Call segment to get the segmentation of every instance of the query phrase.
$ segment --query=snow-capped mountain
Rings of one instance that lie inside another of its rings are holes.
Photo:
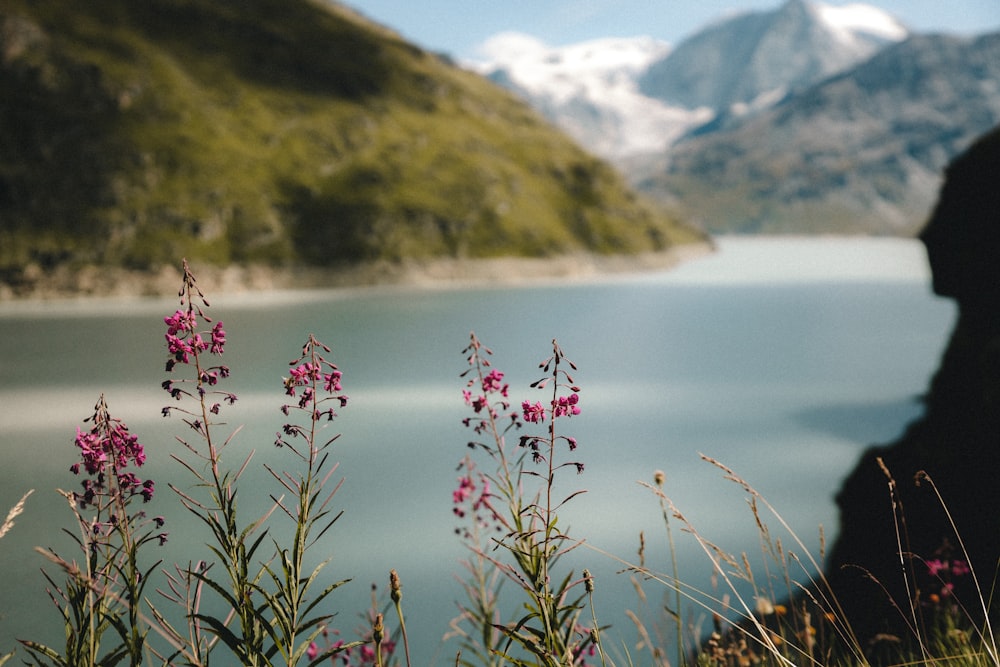
[[[911,35],[900,22],[880,9],[860,4],[833,6],[814,0],[787,0],[775,10],[731,16],[713,23],[673,48],[648,38],[601,40],[555,49],[522,35],[502,35],[486,46],[480,71],[515,91],[596,154],[611,160],[638,189],[666,204],[684,218],[713,233],[868,233],[910,235],[920,228],[947,162],[1000,120],[1000,33],[968,39],[944,35]]]
[[[480,61],[468,65],[501,85],[517,93],[592,152],[614,161],[633,154],[655,153],[664,150],[686,131],[710,119],[712,115],[708,110],[693,111],[670,105],[640,94],[637,81],[652,63],[664,57],[669,51],[669,44],[649,37],[600,39],[562,47],[551,47],[532,37],[519,33],[508,32],[496,35],[480,47]]]
[[[908,32],[896,19],[874,7],[859,4],[836,7],[809,0],[789,0],[777,10],[738,15],[709,26],[671,50],[668,44],[649,37],[602,39],[553,48],[526,34],[501,33],[481,46],[479,62],[469,65],[517,93],[592,152],[621,165],[636,156],[663,152],[686,133],[721,114],[728,116],[772,105],[791,89],[802,87],[862,61],[883,45],[903,39]]]
[[[909,32],[895,19],[878,8],[857,4],[837,7],[804,0],[790,0],[773,11],[746,13],[709,26],[683,42],[671,53],[651,65],[640,79],[639,87],[644,94],[667,103],[689,108],[708,107],[717,111],[740,112],[769,106],[790,91],[804,88],[867,59],[884,46],[905,39]]]

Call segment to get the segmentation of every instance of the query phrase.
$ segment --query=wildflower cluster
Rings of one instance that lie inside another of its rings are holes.
[[[283,436],[302,437],[309,437],[320,420],[332,421],[337,415],[335,407],[344,408],[350,399],[342,391],[342,373],[336,365],[323,356],[330,353],[331,349],[311,335],[303,346],[301,357],[290,362],[289,376],[282,379],[286,395],[298,399],[295,405],[289,404],[282,405],[281,410],[287,417],[294,408],[309,413],[309,427],[290,423],[283,424],[283,433],[276,434],[275,445],[281,447],[287,444]]]
[[[503,530],[505,524],[502,516],[493,508],[492,501],[494,497],[489,476],[477,470],[473,459],[467,456],[459,463],[458,470],[460,474],[457,479],[458,486],[452,491],[452,512],[460,520],[472,519],[462,527],[456,527],[455,532],[467,538],[472,538],[472,531],[484,530],[495,532]]]
[[[469,509],[476,513],[488,504],[490,493],[489,479],[483,475],[478,475],[476,480],[472,474],[474,466],[470,459],[465,459],[462,464],[468,468],[466,473],[458,478],[459,485],[453,492],[453,513],[460,518],[465,518]],[[477,487],[477,482],[481,487]]]
[[[71,465],[69,470],[78,476],[82,469],[90,476],[82,481],[83,492],[73,495],[82,510],[88,506],[96,508],[102,505],[102,496],[119,494],[124,501],[134,496],[141,496],[144,502],[150,502],[154,493],[154,481],[150,479],[143,480],[133,472],[125,470],[131,465],[141,467],[146,459],[144,447],[122,421],[111,417],[102,394],[95,408],[95,414],[86,420],[92,422],[92,427],[85,432],[78,427],[74,443],[80,452],[81,460]]]
[[[466,387],[462,392],[465,403],[473,408],[474,415],[463,419],[464,426],[473,428],[475,434],[482,434],[497,428],[496,422],[502,417],[509,418],[511,422],[508,427],[519,427],[517,412],[510,412],[509,385],[504,381],[504,373],[493,368],[487,373],[481,372],[467,380]],[[465,351],[471,355],[467,358],[471,367],[477,359],[484,368],[489,368],[491,363],[489,357],[492,353],[491,349],[483,347],[478,340],[474,340]],[[464,375],[474,369],[470,368]],[[473,392],[478,387],[479,391]]]
[[[492,367],[490,350],[472,333],[469,345],[463,350],[469,367],[461,375],[468,378],[462,399],[474,412],[462,422],[485,440],[469,442],[469,448],[486,453],[496,466],[494,472],[479,472],[470,454],[459,465],[458,487],[452,493],[453,514],[465,520],[472,516],[471,526],[459,531],[473,555],[464,564],[470,576],[463,584],[469,602],[460,605],[461,615],[452,624],[455,633],[463,638],[463,648],[471,657],[460,664],[529,664],[510,654],[515,646],[538,661],[538,665],[557,666],[580,665],[597,650],[597,629],[584,627],[578,621],[587,592],[575,596],[573,589],[585,581],[569,575],[556,581],[552,573],[560,558],[579,544],[557,527],[556,510],[581,493],[577,491],[561,499],[554,496],[556,471],[567,466],[583,472],[583,463],[557,461],[557,444],[566,443],[571,451],[577,448],[576,439],[557,433],[556,421],[580,414],[579,391],[565,367],[576,369],[553,340],[553,354],[539,365],[547,375],[530,386],[537,389],[552,388],[548,405],[540,401],[521,401],[519,411],[512,408],[503,373]],[[508,623],[500,623],[498,595],[503,578],[524,593],[527,615]],[[521,435],[516,450],[508,451],[505,434],[524,425],[548,423],[546,435]],[[483,542],[483,532],[492,522],[504,536]],[[526,466],[529,461],[548,468],[540,472]],[[526,480],[536,480],[536,489],[525,488]],[[510,559],[493,553],[501,546]]]
[[[226,334],[221,321],[215,323],[212,327],[210,332],[205,332],[207,337],[203,337],[203,332],[197,332],[198,321],[193,310],[176,310],[174,314],[163,317],[167,327],[166,339],[168,351],[173,355],[173,359],[168,363],[167,371],[171,370],[176,363],[188,364],[196,353],[209,352],[214,355],[222,355],[226,341]],[[198,315],[205,317],[200,309]],[[212,321],[206,318],[207,323]]]
[[[511,409],[509,384],[504,381],[505,374],[491,365],[492,350],[484,346],[473,333],[469,346],[463,351],[467,356],[469,367],[461,376],[471,375],[462,391],[464,403],[473,409],[474,414],[463,419],[462,423],[477,435],[488,435],[492,442],[469,441],[468,445],[470,449],[481,448],[497,461],[501,470],[509,470],[503,433],[511,429],[518,429],[522,426],[517,412]],[[458,465],[458,487],[452,492],[453,514],[460,519],[473,518],[472,524],[476,530],[493,526],[497,531],[508,526],[502,516],[491,505],[492,491],[489,475],[476,470],[476,465],[472,457],[466,455]],[[467,528],[456,528],[456,532],[468,538],[473,537]],[[501,427],[501,420],[507,423]]]
[[[551,464],[555,443],[561,441],[566,443],[570,451],[576,450],[578,443],[576,438],[556,433],[555,421],[560,418],[567,418],[580,414],[579,397],[580,388],[575,384],[573,378],[561,365],[565,364],[575,371],[577,367],[563,353],[557,342],[553,339],[553,354],[538,365],[548,375],[531,384],[532,388],[543,389],[552,383],[552,396],[549,403],[550,407],[547,412],[541,401],[523,401],[521,405],[524,422],[542,424],[549,416],[549,425],[547,437],[527,435],[521,436],[519,446],[528,448],[535,463],[547,461]],[[576,467],[578,474],[583,472],[585,465],[581,462],[566,462],[552,469],[568,466]],[[546,445],[551,447],[547,455],[544,450]],[[560,390],[568,390],[569,394],[560,394]]]
[[[50,596],[64,618],[66,643],[63,653],[68,661],[59,664],[112,664],[124,659],[134,665],[141,663],[148,626],[140,616],[138,604],[151,571],[157,564],[143,568],[140,549],[149,542],[166,543],[167,533],[161,531],[165,522],[161,516],[150,519],[144,510],[133,510],[133,501],[140,497],[144,505],[154,497],[154,482],[150,479],[143,480],[128,467],[140,468],[146,460],[145,448],[120,419],[112,418],[103,393],[95,406],[89,431],[78,428],[74,442],[81,460],[70,465],[73,475],[84,475],[81,492],[62,492],[71,505],[79,533],[66,532],[74,537],[82,560],[66,559],[50,548],[41,552],[67,574],[65,582],[57,584],[49,574],[44,575],[51,585]],[[36,659],[45,660],[60,656],[60,651],[37,642],[22,640],[23,644]],[[111,643],[106,635],[117,635]]]
[[[574,392],[567,396],[559,396],[552,400],[550,413],[553,418],[566,417],[579,415],[581,411],[578,405],[579,399],[579,395]],[[546,412],[541,402],[536,401],[535,403],[525,400],[522,404],[523,417],[525,421],[533,423],[541,423],[545,421],[546,417]]]
[[[931,606],[940,610],[955,611],[955,605],[954,596],[956,584],[971,574],[971,570],[966,560],[952,557],[951,553],[953,549],[950,543],[946,541],[935,553],[935,557],[925,561],[928,591],[926,601]]]
[[[188,422],[195,430],[202,430],[210,412],[215,415],[220,413],[222,402],[231,405],[238,399],[235,394],[214,389],[220,380],[230,377],[230,368],[223,364],[205,364],[202,357],[206,353],[216,356],[223,356],[227,337],[222,321],[214,322],[204,311],[209,305],[185,262],[184,267],[184,284],[180,291],[181,307],[163,318],[167,327],[165,337],[169,357],[166,362],[165,371],[170,374],[179,365],[195,365],[195,377],[178,380],[167,379],[160,386],[176,400],[193,396],[184,386],[194,383],[196,387],[194,392],[202,403],[210,391],[220,399],[207,404],[200,417]],[[164,407],[162,413],[166,418],[174,408]],[[203,324],[206,328],[200,329]]]

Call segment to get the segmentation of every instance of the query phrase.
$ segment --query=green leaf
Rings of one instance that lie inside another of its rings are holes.
[[[314,608],[324,600],[335,590],[341,586],[353,580],[350,579],[345,579],[329,585],[311,602],[304,609],[304,615],[308,615]]]
[[[236,656],[243,656],[245,652],[245,644],[221,621],[214,617],[199,613],[193,614],[193,618],[202,621],[208,625],[211,632],[217,636]]]
[[[52,660],[57,665],[68,667],[68,663],[64,661],[60,653],[43,644],[28,640],[17,640],[32,653],[39,654]]]

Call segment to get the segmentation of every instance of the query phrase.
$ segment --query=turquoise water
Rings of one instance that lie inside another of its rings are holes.
[[[743,495],[697,456],[703,452],[736,469],[770,500],[811,549],[817,546],[817,525],[835,535],[836,517],[832,496],[866,444],[892,440],[919,411],[918,400],[937,364],[955,315],[952,303],[932,296],[922,248],[914,241],[892,239],[721,239],[719,253],[662,273],[514,288],[366,289],[210,299],[229,333],[226,360],[234,372],[226,387],[241,399],[223,414],[232,426],[246,425],[232,443],[232,465],[257,450],[243,493],[247,510],[266,507],[268,483],[258,464],[286,461],[270,443],[283,422],[281,377],[311,331],[332,347],[352,401],[335,424],[342,437],[334,449],[345,482],[334,502],[346,512],[321,547],[331,579],[354,577],[353,583],[334,594],[340,628],[352,629],[368,601],[371,581],[385,587],[390,567],[401,572],[416,665],[453,663],[456,644],[439,642],[455,609],[457,561],[465,555],[453,531],[450,503],[457,461],[466,454],[460,354],[472,329],[495,350],[495,365],[506,372],[515,399],[536,398],[528,387],[554,336],[578,367],[583,413],[563,426],[579,441],[586,472],[564,479],[565,490],[588,489],[566,512],[574,534],[601,549],[632,559],[640,530],[651,536],[646,558],[666,569],[659,506],[637,480],[650,480],[655,469],[666,471],[666,491],[702,533],[735,551],[760,551]],[[0,650],[10,650],[14,636],[51,639],[56,615],[46,598],[35,545],[65,545],[69,513],[54,489],[74,487],[72,437],[100,393],[148,447],[147,476],[157,479],[158,494],[150,511],[167,516],[171,538],[160,554],[167,564],[205,557],[203,534],[185,518],[164,483],[189,481],[169,456],[180,452],[173,438],[185,428],[177,419],[164,420],[162,316],[173,310],[174,300],[0,304],[0,512],[5,512],[28,488],[36,489],[13,531],[0,542],[4,581],[0,589]],[[599,612],[630,640],[621,609],[636,603],[618,563],[583,548],[574,560],[598,574]],[[710,564],[687,536],[678,536],[682,579],[709,587]]]

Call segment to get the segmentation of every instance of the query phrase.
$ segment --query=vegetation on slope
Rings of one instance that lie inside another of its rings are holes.
[[[612,169],[576,147],[508,93],[336,5],[299,0],[103,0],[78,4],[70,0],[0,0],[0,209],[0,282],[16,283],[26,267],[93,264],[150,270],[185,256],[201,262],[331,266],[373,260],[446,257],[543,256],[568,252],[629,253],[662,249],[697,236],[635,196]]]

